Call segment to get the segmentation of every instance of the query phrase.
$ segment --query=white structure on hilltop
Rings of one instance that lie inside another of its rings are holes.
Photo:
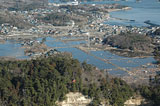
[[[47,4],[51,6],[55,6],[68,5],[79,5],[79,2],[76,0],[72,1],[74,2],[61,3],[49,3]]]
[[[80,3],[76,0],[72,1],[74,2],[69,2],[70,5],[78,5]]]

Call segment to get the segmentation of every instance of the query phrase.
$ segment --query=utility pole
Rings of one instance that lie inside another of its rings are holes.
[[[43,6],[44,6],[48,5],[48,1],[47,0],[43,0]]]
[[[43,0],[43,6],[45,6],[45,0]]]
[[[18,10],[21,0],[20,2],[20,0],[16,0],[16,6]]]
[[[28,3],[27,2],[27,0],[24,0],[24,4]]]
[[[90,33],[89,32],[87,33],[88,37],[88,48],[90,48]]]

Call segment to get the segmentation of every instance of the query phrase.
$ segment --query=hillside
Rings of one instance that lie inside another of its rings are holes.
[[[87,18],[83,16],[76,17],[78,16],[76,15],[72,15],[72,16],[68,14],[62,13],[51,13],[53,14],[48,14],[44,17],[38,17],[36,18],[46,23],[49,23],[54,25],[55,26],[66,26],[72,24],[72,21],[76,22],[74,23],[77,24],[83,25],[86,21],[87,23]]]
[[[71,58],[72,57],[61,55],[53,56],[46,58],[40,58],[36,60],[32,60],[28,61],[27,60],[19,61],[0,61],[0,104],[10,106],[10,105],[23,106],[38,106],[43,104],[45,106],[54,106],[56,101],[61,101],[65,99],[65,95],[70,92],[80,92],[84,95],[88,95],[89,98],[94,98],[91,104],[92,106],[96,106],[100,104],[100,102],[105,100],[108,103],[115,106],[123,106],[123,103],[132,96],[133,92],[130,86],[120,79],[116,78],[112,78],[105,74],[101,71],[96,69],[92,66],[85,63],[82,64],[78,62],[79,61]]]
[[[144,52],[152,53],[154,50],[154,46],[152,44],[152,39],[150,37],[143,35],[142,35],[135,33],[121,33],[123,34],[112,36],[110,36],[103,40],[103,43],[106,44],[107,44],[113,47],[116,47],[120,49],[126,49],[131,50],[135,52],[141,51]]]
[[[15,9],[15,10],[20,9],[29,9],[41,7],[47,5],[48,5],[48,0],[0,0],[0,8],[4,8]]]
[[[0,14],[0,25],[6,23],[8,23],[13,26],[20,28],[31,28],[29,27],[34,26],[29,23],[25,21],[24,22],[25,18],[24,17],[16,13],[12,13],[12,15],[10,12],[6,11],[1,11]]]

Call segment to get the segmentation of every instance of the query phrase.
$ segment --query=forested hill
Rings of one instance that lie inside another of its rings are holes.
[[[48,5],[48,0],[0,0],[0,9],[3,8],[5,8],[6,10],[6,8],[15,10],[19,10],[19,9],[23,10],[28,9],[32,9],[45,6]]]
[[[65,95],[69,92],[80,92],[88,96],[93,99],[92,106],[97,106],[102,100],[108,102],[113,106],[123,106],[123,104],[128,98],[132,96],[133,92],[130,86],[123,81],[117,78],[112,78],[105,74],[101,71],[92,66],[87,64],[84,61],[81,65],[76,59],[72,59],[71,57],[62,55],[53,56],[46,58],[40,58],[35,60],[7,61],[0,61],[0,104],[3,106],[43,106],[54,106],[56,101],[65,99]]]
[[[14,3],[16,3],[17,2],[30,4],[33,3],[38,3],[36,4],[41,3],[48,3],[48,0],[0,0],[0,3],[11,3],[9,4]]]

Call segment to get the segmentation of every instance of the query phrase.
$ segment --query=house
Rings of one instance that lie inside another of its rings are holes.
[[[160,35],[160,28],[158,29],[154,32],[154,35]]]

